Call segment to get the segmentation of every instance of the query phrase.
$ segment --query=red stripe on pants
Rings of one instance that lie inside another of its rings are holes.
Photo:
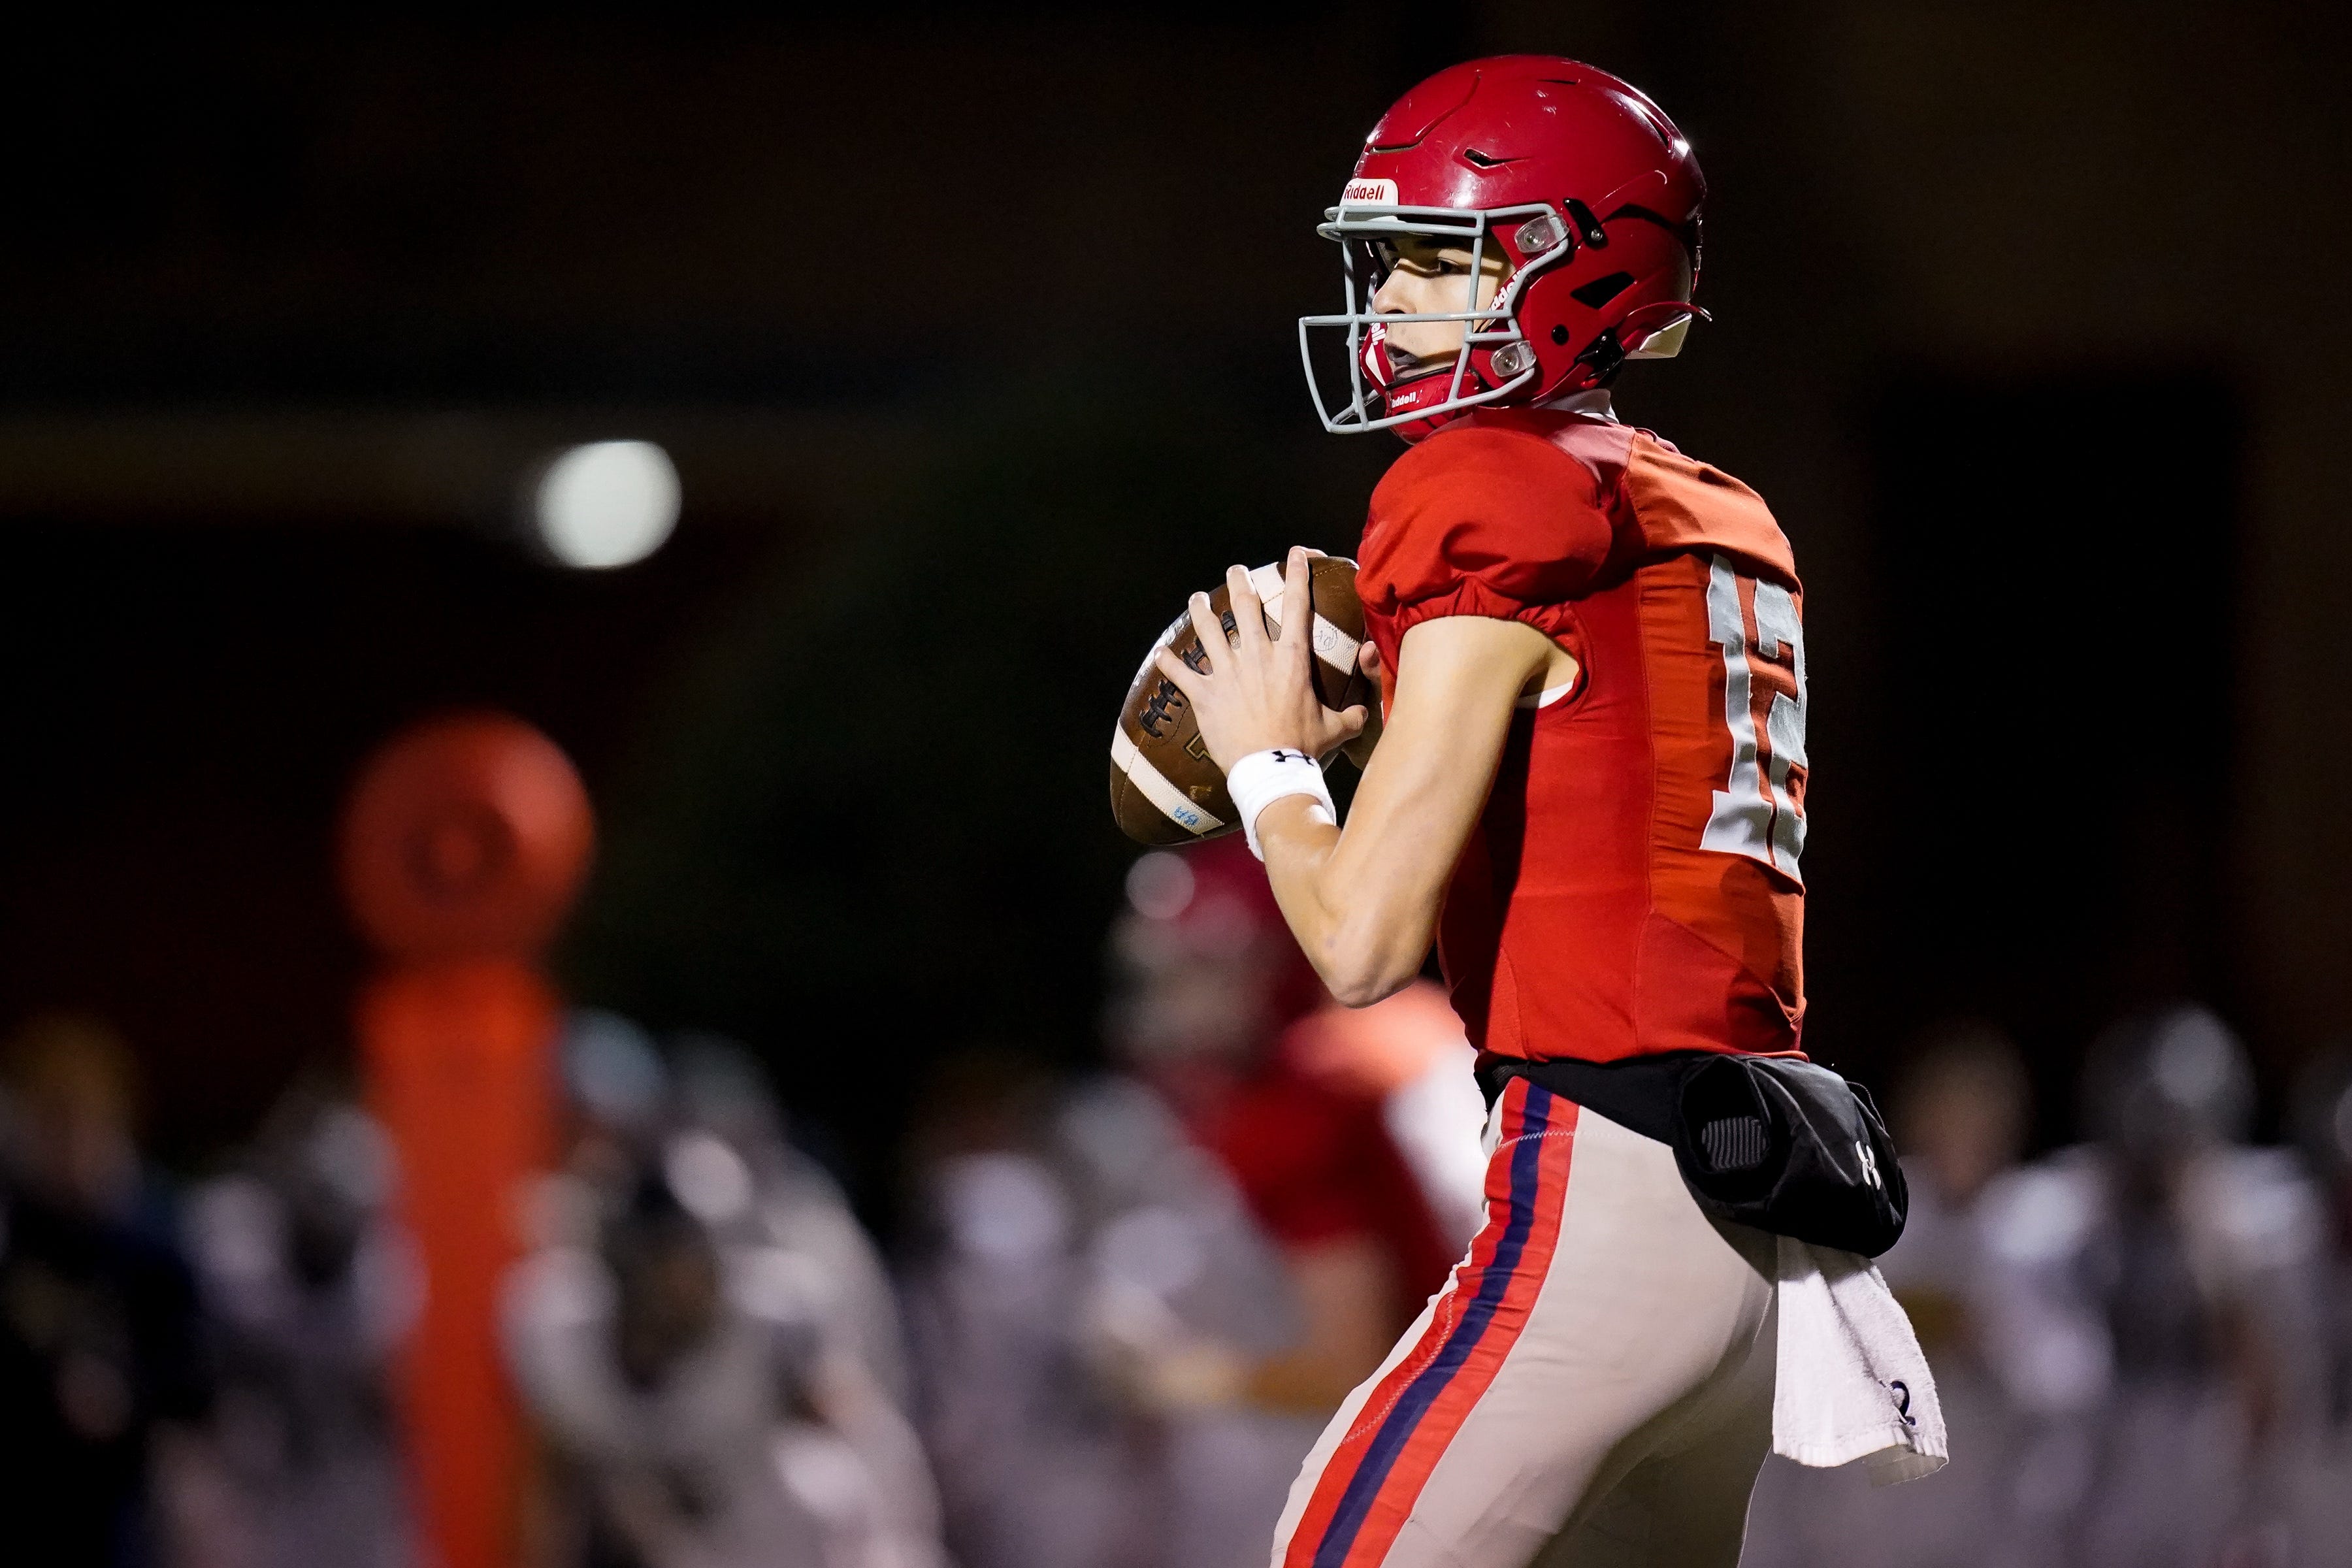
[[[1473,1346],[1422,1413],[1386,1471],[1345,1555],[1344,1568],[1376,1568],[1401,1531],[1433,1468],[1518,1341],[1555,1255],[1571,1161],[1577,1107],[1516,1079],[1507,1086],[1501,1104],[1500,1139],[1486,1175],[1487,1219],[1465,1260],[1457,1267],[1413,1350],[1382,1376],[1326,1466],[1284,1556],[1284,1568],[1312,1568],[1335,1517],[1381,1431],[1416,1380],[1430,1371],[1465,1325],[1465,1309],[1495,1287],[1491,1273],[1500,1266],[1509,1271]],[[1529,1173],[1521,1160],[1529,1094],[1544,1093],[1548,1119]],[[1525,1211],[1526,1224],[1512,1258],[1497,1263],[1516,1215]]]

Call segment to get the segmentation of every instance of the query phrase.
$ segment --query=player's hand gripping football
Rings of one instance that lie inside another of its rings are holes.
[[[1228,568],[1229,626],[1220,626],[1206,593],[1192,594],[1189,606],[1193,627],[1211,654],[1205,669],[1194,670],[1168,647],[1157,654],[1157,666],[1192,705],[1200,736],[1215,764],[1228,771],[1239,758],[1262,750],[1285,747],[1320,759],[1362,735],[1371,716],[1362,704],[1338,711],[1325,707],[1314,688],[1309,551],[1294,547],[1287,556],[1279,637],[1267,637],[1262,606],[1242,565]]]

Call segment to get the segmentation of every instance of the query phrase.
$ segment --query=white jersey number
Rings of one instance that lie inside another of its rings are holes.
[[[1732,761],[1725,786],[1713,794],[1712,810],[1702,838],[1704,849],[1743,855],[1775,868],[1801,885],[1801,860],[1806,825],[1801,800],[1808,763],[1805,751],[1807,673],[1802,627],[1793,596],[1779,584],[1738,574],[1728,559],[1717,553],[1712,560],[1707,595],[1709,641],[1720,647],[1725,671],[1725,721],[1731,739]],[[1755,655],[1790,668],[1795,697],[1775,691],[1768,707],[1761,737],[1755,719]],[[1752,651],[1742,605],[1744,585],[1753,605],[1755,631]]]

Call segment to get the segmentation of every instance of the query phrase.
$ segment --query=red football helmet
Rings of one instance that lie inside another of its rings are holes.
[[[1469,62],[1441,71],[1407,92],[1375,126],[1341,197],[1317,232],[1342,244],[1346,313],[1301,318],[1301,349],[1318,416],[1333,433],[1393,428],[1411,441],[1478,405],[1535,405],[1606,383],[1624,359],[1667,357],[1679,350],[1698,273],[1704,181],[1687,142],[1647,96],[1609,74],[1561,57],[1508,56]],[[1464,245],[1474,253],[1462,310],[1412,315],[1374,313],[1370,301],[1394,261],[1393,239],[1407,234]],[[1402,374],[1385,347],[1389,325],[1408,321],[1462,321],[1465,340],[1451,366]],[[1315,371],[1312,329],[1345,329],[1351,397],[1335,415]],[[1489,305],[1479,309],[1475,294],[1488,246],[1500,247],[1507,275]]]

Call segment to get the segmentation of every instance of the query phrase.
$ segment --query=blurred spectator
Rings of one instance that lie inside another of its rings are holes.
[[[1112,1011],[1112,1044],[1137,1077],[1159,1093],[1195,1141],[1218,1157],[1260,1223],[1282,1248],[1309,1325],[1291,1372],[1297,1405],[1328,1412],[1372,1368],[1443,1278],[1466,1237],[1439,1223],[1427,1191],[1388,1129],[1389,1092],[1409,1090],[1461,1032],[1448,1007],[1432,1025],[1425,994],[1395,1001],[1380,1020],[1341,1025],[1330,1019],[1328,998],[1286,930],[1262,868],[1237,840],[1222,840],[1185,853],[1146,855],[1129,875],[1129,907],[1112,933],[1118,985]],[[1475,1152],[1478,1121],[1472,1100],[1461,1099],[1461,1137]]]
[[[780,1121],[746,1060],[729,1057],[725,1094],[714,1091],[709,1042],[679,1092],[643,1035],[609,1014],[574,1019],[564,1054],[577,1133],[566,1172],[551,1178],[538,1205],[539,1247],[518,1269],[509,1295],[509,1343],[518,1382],[543,1436],[549,1460],[535,1554],[547,1563],[608,1568],[931,1568],[940,1561],[929,1475],[912,1432],[868,1363],[870,1330],[850,1334],[833,1290],[835,1261],[779,1239],[755,1159],[789,1170],[781,1147],[748,1155],[736,1141],[772,1137]],[[836,1248],[845,1210],[822,1228]],[[804,1183],[796,1201],[815,1205]]]
[[[948,1504],[951,1544],[969,1568],[1071,1568],[1163,1563],[1183,1522],[1171,1480],[1205,1458],[1187,1411],[1230,1403],[1243,1354],[1273,1354],[1297,1335],[1281,1264],[1216,1162],[1191,1142],[1161,1100],[1135,1080],[1111,1076],[1058,1093],[1013,1058],[977,1052],[940,1077],[921,1143],[926,1241],[908,1291],[926,1423]]]
[[[1889,1108],[1911,1199],[1903,1239],[1878,1263],[1909,1314],[1933,1368],[1951,1440],[1952,1462],[1928,1480],[1895,1489],[1873,1489],[1862,1467],[1814,1470],[1775,1458],[1767,1463],[1751,1506],[1748,1564],[1831,1568],[1954,1568],[2023,1560],[2032,1526],[2021,1523],[2012,1494],[2019,1479],[2008,1400],[1996,1366],[1990,1323],[1998,1311],[1988,1214],[1998,1204],[2000,1184],[2020,1160],[2031,1110],[2029,1083],[2014,1044],[1990,1025],[1965,1023],[1941,1028],[1924,1038]]]
[[[1283,921],[1262,868],[1236,838],[1144,857],[1129,871],[1128,905],[1112,933],[1117,967],[1111,1044],[1139,1081],[1157,1093],[1191,1140],[1213,1156],[1281,1260],[1297,1337],[1277,1349],[1175,1311],[1183,1331],[1155,1337],[1130,1320],[1112,1343],[1140,1370],[1163,1355],[1188,1371],[1187,1397],[1160,1405],[1168,1525],[1160,1561],[1169,1568],[1233,1568],[1262,1560],[1292,1479],[1331,1409],[1375,1369],[1458,1253],[1461,1238],[1445,1231],[1386,1123],[1386,1091],[1415,1079],[1446,1037],[1386,1053],[1407,1063],[1402,1075],[1381,1059],[1378,1029],[1297,1028],[1329,1001]],[[1107,1244],[1150,1215],[1165,1184],[1146,1178],[1133,1188],[1139,1206],[1101,1233]],[[1202,1376],[1212,1349],[1228,1363],[1220,1380]],[[1267,1321],[1280,1288],[1269,1285],[1254,1318]],[[1478,1117],[1471,1110],[1459,1131],[1475,1151]],[[1175,1269],[1155,1297],[1178,1306]],[[1389,1038],[1413,1033],[1411,1003]],[[1319,1070],[1310,1071],[1300,1049],[1319,1047]],[[1152,1374],[1140,1372],[1130,1382],[1150,1388]]]
[[[1126,1069],[1060,1095],[1005,1084],[991,1110],[952,1117],[934,1137],[928,1199],[937,1236],[915,1287],[928,1414],[960,1548],[976,1568],[1118,1562],[1169,1568],[1235,1568],[1262,1562],[1290,1482],[1329,1410],[1378,1363],[1475,1227],[1481,1110],[1459,1025],[1439,997],[1416,990],[1367,1019],[1324,1016],[1328,1001],[1284,928],[1261,869],[1237,841],[1139,859],[1111,939],[1118,983],[1108,1034]]]
[[[2084,1085],[2092,1144],[2059,1152],[2005,1184],[1988,1212],[2000,1303],[1990,1327],[1991,1357],[2032,1438],[2021,1458],[2020,1509],[2041,1521],[2047,1560],[2095,1568],[2285,1562],[2292,1473],[2317,1411],[2305,1352],[2317,1340],[2318,1207],[2292,1153],[2245,1146],[2253,1105],[2251,1073],[2235,1035],[2209,1010],[2181,1005],[2118,1024],[2093,1045]]]
[[[2324,1406],[2295,1489],[2294,1537],[2305,1563],[2352,1564],[2352,1047],[2340,1045],[2315,1054],[2295,1086],[2294,1128],[2317,1186],[2322,1216],[2323,1296],[2317,1355],[2309,1362],[2323,1369]]]
[[[559,1069],[567,1123],[565,1163],[589,1183],[622,1184],[652,1155],[670,1113],[671,1088],[668,1070],[649,1035],[628,1018],[601,1009],[581,1008],[568,1014],[559,1048]]]
[[[189,1205],[188,1238],[211,1325],[220,1385],[212,1433],[227,1505],[210,1522],[209,1560],[234,1568],[397,1568],[415,1560],[387,1379],[391,1354],[419,1304],[418,1270],[386,1216],[394,1176],[391,1146],[382,1129],[345,1095],[315,1084],[299,1084],[277,1105],[237,1169],[199,1188]]]
[[[687,1123],[714,1131],[746,1163],[751,1176],[754,1200],[743,1216],[743,1231],[760,1236],[803,1268],[803,1286],[825,1323],[827,1341],[859,1358],[881,1387],[903,1405],[910,1394],[903,1334],[893,1288],[879,1252],[852,1211],[846,1194],[823,1164],[793,1142],[760,1067],[742,1045],[710,1034],[692,1034],[673,1041],[673,1064],[680,1113]]]
[[[188,1464],[190,1425],[205,1415],[208,1399],[192,1278],[172,1238],[168,1207],[144,1171],[135,1140],[139,1079],[128,1048],[110,1028],[89,1018],[51,1015],[27,1024],[8,1047],[0,1072],[6,1096],[5,1160],[0,1160],[0,1477],[5,1477],[7,1542],[12,1560],[47,1564],[142,1564],[162,1559],[173,1521],[149,1509],[151,1476]]]

